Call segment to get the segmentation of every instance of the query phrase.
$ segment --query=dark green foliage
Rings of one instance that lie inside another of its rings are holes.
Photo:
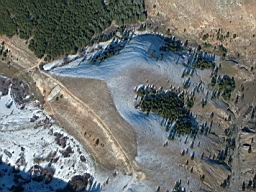
[[[4,51],[5,51],[5,47],[3,43],[0,45],[0,56],[3,55]]]
[[[5,48],[5,45],[3,41],[0,45],[0,59],[2,60],[6,60],[7,56],[8,56],[9,50]]]
[[[213,77],[212,75],[211,82],[211,86],[215,86],[217,81],[217,76],[215,74]]]
[[[215,65],[213,62],[210,62],[206,60],[202,59],[198,59],[198,60],[194,65],[195,68],[198,68],[202,70],[205,69],[213,68]]]
[[[217,83],[218,85],[219,90],[222,94],[222,97],[226,100],[230,99],[232,91],[233,92],[235,88],[235,81],[233,77],[232,78],[227,75],[224,75],[223,78],[220,78]]]
[[[248,153],[251,153],[252,152],[252,148],[250,144],[248,151]]]
[[[159,49],[162,51],[173,51],[171,52],[181,51],[183,49],[182,44],[180,40],[173,39],[166,37],[164,40],[164,45]]]
[[[242,191],[245,191],[246,187],[245,182],[243,180],[242,187]]]
[[[112,41],[104,50],[99,52],[93,56],[90,60],[90,63],[99,63],[108,58],[113,56],[114,55],[118,54],[125,46],[127,43],[128,38],[129,40],[130,32],[126,31],[121,31],[122,33],[122,39],[117,42],[114,38]]]
[[[141,97],[141,99],[137,106],[144,112],[148,114],[151,112],[159,115],[165,119],[166,131],[171,127],[172,122],[176,122],[174,130],[171,130],[169,138],[174,138],[175,133],[183,134],[187,134],[191,133],[191,131],[194,125],[194,121],[184,103],[185,99],[183,94],[179,94],[179,95],[175,92],[170,90],[166,91],[161,90],[157,90],[153,88],[148,88],[144,89],[140,89],[136,91],[137,96]],[[194,98],[189,98],[192,100],[186,105],[193,106]]]
[[[215,66],[215,56],[216,55],[205,52],[199,50],[203,49],[202,48],[199,44],[197,51],[198,49],[198,51],[194,57],[195,58],[196,58],[194,62],[193,63],[193,67],[196,68],[203,70],[205,69],[214,68]]]
[[[226,34],[226,38],[228,38],[230,36],[230,32],[228,31]]]
[[[204,40],[204,41],[208,39],[209,35],[208,33],[207,33],[203,35],[202,40]]]
[[[225,48],[222,44],[218,46],[218,51],[223,55],[221,56],[225,57],[227,53],[227,48]]]
[[[184,115],[186,116],[182,116],[178,118],[176,124],[176,128],[179,134],[180,133],[185,134],[189,134],[191,132],[191,128],[193,127],[192,121],[193,123],[193,121],[189,115]]]
[[[47,54],[49,59],[55,58],[64,54],[76,52],[78,48],[86,46],[94,36],[100,33],[109,26],[113,20],[122,25],[129,23],[133,23],[139,20],[144,20],[146,16],[143,0],[134,1],[132,0],[109,0],[109,5],[105,5],[102,0],[61,0],[57,1],[53,0],[0,0],[0,34],[4,34],[11,36],[17,33],[21,38],[28,39],[32,37],[32,39],[29,43],[30,50],[31,48],[39,58],[46,54]]]
[[[212,48],[213,47],[212,44],[206,42],[205,41],[203,45],[205,49],[206,48]]]
[[[195,101],[194,97],[188,97],[186,103],[186,104],[188,108],[192,108],[194,105],[194,99]]]
[[[140,104],[140,106],[141,110],[148,113],[151,112],[156,113],[160,115],[165,118],[169,118],[171,121],[175,120],[179,117],[185,115],[187,112],[184,107],[184,102],[178,97],[176,93],[172,92],[171,92],[163,94],[161,93],[152,93],[144,96]]]

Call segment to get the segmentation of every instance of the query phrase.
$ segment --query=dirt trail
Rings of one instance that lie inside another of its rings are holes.
[[[42,71],[40,73],[42,74],[51,80],[59,86],[60,86],[63,91],[64,91],[70,96],[77,102],[87,110],[89,114],[91,114],[95,122],[96,122],[98,126],[102,128],[102,130],[109,140],[110,142],[108,143],[114,143],[114,145],[112,145],[114,152],[115,150],[116,156],[116,157],[122,161],[124,163],[128,170],[128,172],[133,172],[133,168],[134,166],[132,162],[126,154],[122,147],[117,140],[112,134],[110,129],[101,119],[91,108],[77,97],[72,93],[60,82],[54,78],[50,75]]]
[[[232,166],[232,179],[230,187],[230,190],[231,192],[240,189],[241,185],[240,174],[241,173],[240,158],[239,149],[240,151],[240,140],[239,127],[236,126],[235,128],[236,140],[236,145],[237,145],[234,151]]]
[[[35,56],[33,52],[29,50],[27,45],[25,41],[15,36],[11,38],[4,36],[0,36],[0,42],[4,41],[5,45],[11,52],[11,59],[13,64],[19,66],[23,69],[13,75],[19,76],[28,72],[31,73],[39,73],[45,76],[45,78],[48,78],[57,85],[59,85],[64,92],[65,92],[88,111],[92,118],[95,122],[102,130],[107,138],[110,142],[108,143],[113,143],[112,147],[115,153],[117,159],[121,160],[129,172],[133,173],[135,166],[133,162],[126,153],[118,141],[112,134],[110,129],[101,119],[90,107],[77,97],[71,92],[60,82],[54,78],[50,75],[42,71],[40,71],[39,66],[43,61],[44,57],[40,59]]]

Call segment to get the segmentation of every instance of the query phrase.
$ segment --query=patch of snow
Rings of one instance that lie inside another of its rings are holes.
[[[49,185],[45,185],[32,181],[25,185],[25,192],[34,192],[36,188],[38,192],[44,192],[49,191],[49,187],[55,189],[59,187],[65,187],[63,186],[73,175],[81,175],[85,173],[95,174],[94,165],[91,157],[81,144],[73,137],[68,134],[65,130],[61,128],[43,111],[39,108],[34,106],[37,104],[33,102],[28,103],[22,111],[15,106],[14,102],[10,109],[6,109],[5,104],[9,99],[12,99],[9,94],[1,98],[0,103],[0,156],[2,155],[3,162],[12,166],[19,167],[20,171],[28,172],[31,167],[36,164],[45,167],[50,165],[55,169],[54,180]],[[3,178],[0,179],[0,187],[3,182],[6,186],[2,190],[4,191],[12,185],[12,179],[10,175],[6,174]],[[56,132],[66,138],[66,142],[65,147],[59,145],[56,140]],[[70,146],[73,152],[66,157],[64,155],[64,151]],[[24,156],[25,162],[20,165],[19,159]],[[81,156],[84,156],[83,161],[81,160]]]
[[[48,94],[47,100],[50,101],[56,98],[59,94],[61,90],[61,89],[59,85],[58,85],[56,86],[55,86],[49,95]]]
[[[9,88],[8,95],[2,96],[0,96],[0,117],[4,115],[14,113],[18,111],[18,108],[14,102],[12,97],[11,96],[10,91],[11,93],[11,88]],[[10,104],[10,102],[12,102],[12,105],[9,106],[11,107],[7,107],[8,103]]]
[[[49,71],[55,67],[60,66],[62,64],[63,60],[64,59],[59,59],[61,60],[57,60],[55,61],[44,65],[43,68],[45,71]]]
[[[178,155],[184,148],[188,148],[191,141],[189,138],[187,144],[184,144],[185,137],[181,136],[178,142],[170,142],[170,146],[163,148],[163,144],[166,140],[168,134],[160,124],[162,118],[153,114],[146,115],[134,108],[134,88],[140,84],[145,83],[146,79],[142,82],[138,82],[138,77],[130,75],[132,72],[140,70],[150,71],[159,76],[168,79],[171,84],[176,87],[182,87],[185,79],[181,77],[185,68],[184,64],[188,62],[190,55],[186,52],[161,52],[160,47],[165,43],[161,35],[143,34],[144,35],[137,34],[131,39],[120,53],[109,58],[99,64],[91,64],[86,61],[76,60],[64,67],[57,67],[49,72],[55,75],[97,79],[104,80],[111,91],[114,103],[121,116],[134,127],[137,135],[137,153],[136,162],[141,165],[146,169],[154,171],[154,179],[162,178],[159,182],[163,182],[163,179],[175,181],[179,178],[187,179],[187,172],[178,165]],[[190,78],[191,86],[186,90],[191,91],[202,81],[200,80],[209,78],[211,70],[196,70],[194,75]],[[200,181],[191,179],[190,185],[191,189],[196,188],[200,185]],[[203,98],[207,93],[206,85],[202,84],[201,90],[199,94]],[[149,191],[145,186],[140,190],[135,190],[134,187],[126,191]],[[161,184],[169,186],[166,182]],[[169,156],[172,152],[176,155]],[[178,169],[180,171],[174,171]]]

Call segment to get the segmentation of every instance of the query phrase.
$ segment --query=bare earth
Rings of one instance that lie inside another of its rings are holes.
[[[222,44],[228,48],[230,57],[231,56],[236,58],[239,52],[240,56],[239,59],[242,64],[246,64],[248,66],[256,66],[256,48],[255,50],[256,42],[256,1],[252,0],[207,0],[174,0],[170,1],[164,0],[146,0],[146,6],[150,18],[156,23],[158,23],[159,28],[165,31],[169,28],[171,33],[178,34],[184,38],[193,39],[198,42],[202,41],[202,35],[207,33],[211,36],[205,41],[214,45]],[[222,40],[216,40],[217,32],[220,28],[222,33],[225,37],[228,31],[229,33],[229,37]],[[237,37],[233,37],[234,33]]]

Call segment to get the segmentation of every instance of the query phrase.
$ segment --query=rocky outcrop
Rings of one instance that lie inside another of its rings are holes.
[[[55,172],[54,168],[49,166],[45,168],[42,167],[38,165],[35,165],[31,167],[29,171],[30,175],[32,180],[39,182],[40,182],[44,181],[46,184],[50,183],[53,177]]]
[[[83,175],[79,175],[73,176],[69,182],[68,183],[65,189],[64,190],[64,191],[75,192],[85,191],[89,191],[89,190],[92,186],[94,178],[90,175],[90,174],[86,173]]]

